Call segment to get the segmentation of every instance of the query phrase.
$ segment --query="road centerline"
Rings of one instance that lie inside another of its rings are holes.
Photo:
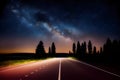
[[[61,60],[60,58],[59,67],[58,78],[58,80],[61,80]]]

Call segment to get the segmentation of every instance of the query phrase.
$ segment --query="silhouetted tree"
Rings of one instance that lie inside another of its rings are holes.
[[[109,37],[106,42],[106,44],[104,44],[103,49],[104,55],[106,55],[110,56],[112,52],[112,42]]]
[[[54,43],[53,41],[51,48],[51,54],[55,54],[56,52],[56,48]]]
[[[76,53],[79,54],[80,52],[80,42],[78,40],[77,44],[77,48]]]
[[[120,60],[119,56],[120,58],[120,42],[117,40],[115,40],[111,41],[109,37],[103,47],[103,55],[106,59],[107,58],[108,61],[113,61],[118,62]]]
[[[86,42],[84,42],[83,45],[83,54],[86,54],[87,53],[86,48]]]
[[[112,49],[112,54],[115,54],[113,55],[117,57],[117,55],[118,57],[120,53],[119,52],[120,48],[119,50],[119,42],[117,40],[113,40]]]
[[[45,54],[44,45],[42,41],[40,41],[36,49],[36,54],[46,55]]]
[[[84,44],[82,42],[81,47],[81,52],[83,55],[84,51]]]
[[[119,39],[118,46],[119,44],[118,53],[120,53],[120,41]]]
[[[73,45],[72,50],[75,55],[76,52],[76,46],[74,42]]]
[[[114,52],[118,52],[119,44],[117,40],[113,40],[113,45],[112,43],[113,51]]]
[[[97,50],[97,54],[100,54],[99,50],[98,52]]]
[[[48,53],[51,54],[51,48],[49,46],[49,49]]]
[[[103,53],[105,56],[106,51],[107,53],[106,48],[106,44],[104,44],[103,47]]]
[[[100,54],[104,53],[103,52],[103,50],[101,46],[100,48]]]
[[[93,54],[94,54],[98,53],[96,51],[96,47],[94,46],[93,50]]]
[[[73,52],[69,51],[69,55],[70,54]]]
[[[88,46],[88,53],[91,54],[92,54],[92,44],[90,40],[89,39]]]

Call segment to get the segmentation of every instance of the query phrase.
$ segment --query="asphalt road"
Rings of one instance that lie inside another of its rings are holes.
[[[40,61],[33,63],[26,64],[18,66],[11,67],[6,69],[2,69],[2,71],[0,68],[0,80],[120,80],[120,76],[118,75],[104,70],[91,65],[81,61],[73,60],[75,59],[65,58],[54,58],[52,59],[51,59]]]

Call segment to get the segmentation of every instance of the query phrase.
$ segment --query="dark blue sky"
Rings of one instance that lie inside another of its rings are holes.
[[[1,7],[0,8],[0,52],[34,52],[34,50],[37,44],[41,39],[42,40],[46,43],[45,44],[46,51],[53,40],[56,43],[57,47],[57,52],[67,52],[72,49],[71,48],[72,42],[79,41],[81,42],[84,41],[92,40],[93,44],[97,46],[98,48],[103,45],[103,44],[108,37],[112,39],[120,39],[120,19],[119,8],[120,10],[119,2],[116,1],[118,0],[111,0],[113,1],[107,0],[96,0],[92,1],[82,0],[84,1],[78,0],[1,0],[0,3]]]

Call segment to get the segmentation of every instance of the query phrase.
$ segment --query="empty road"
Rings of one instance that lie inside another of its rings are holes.
[[[18,66],[11,67],[6,69],[0,69],[0,80],[120,80],[120,76],[118,75],[104,70],[91,65],[83,62],[68,58],[51,58],[53,59],[42,60],[44,61],[39,61],[34,63],[30,63]]]

